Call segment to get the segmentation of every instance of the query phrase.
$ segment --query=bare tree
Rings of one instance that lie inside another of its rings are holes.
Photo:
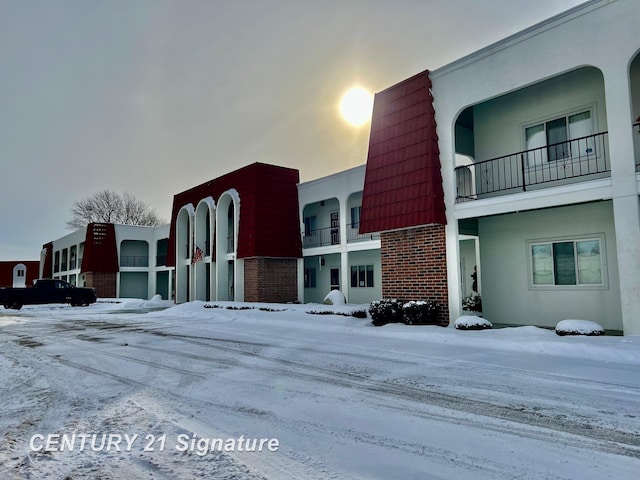
[[[163,223],[154,210],[147,204],[128,193],[121,195],[108,189],[106,189],[75,202],[71,210],[72,218],[67,223],[67,228],[76,230],[83,227],[90,223],[113,223],[131,225],[156,226]]]

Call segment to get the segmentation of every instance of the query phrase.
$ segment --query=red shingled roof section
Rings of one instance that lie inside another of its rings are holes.
[[[240,195],[240,213],[238,233],[237,258],[262,257],[293,258],[301,258],[302,254],[297,187],[299,180],[299,170],[257,162],[211,180],[174,196],[167,261],[167,266],[175,266],[176,219],[181,208],[190,203],[196,208],[200,200],[210,196],[217,202],[222,194],[229,189],[235,189]]]
[[[116,239],[115,228],[114,224],[108,223],[92,223],[87,226],[84,251],[81,268],[81,272],[106,272],[113,273],[119,271],[119,266]]]
[[[25,286],[31,286],[33,281],[39,277],[39,261],[23,261],[17,260],[15,261],[0,261],[0,287],[13,287],[13,270],[16,265],[23,264],[26,268]]]
[[[443,192],[433,99],[430,92],[431,84],[427,70],[401,82],[379,93],[375,97],[364,188],[360,232],[367,233],[392,230],[430,224],[446,224]]]

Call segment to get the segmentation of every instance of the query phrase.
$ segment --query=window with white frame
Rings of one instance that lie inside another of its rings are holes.
[[[373,265],[360,265],[356,266],[351,266],[351,288],[369,288],[374,287],[374,269]]]
[[[17,277],[25,277],[25,270],[23,269],[18,269],[16,273]]]
[[[524,128],[525,141],[525,149],[529,151],[539,149],[538,157],[533,153],[529,153],[529,160],[530,164],[536,159],[550,162],[568,158],[575,158],[587,155],[593,155],[595,146],[593,138],[588,137],[594,133],[592,108],[583,110],[551,119]]]
[[[603,235],[582,238],[550,240],[546,241],[529,241],[529,251],[531,270],[531,283],[534,288],[579,287],[602,288],[606,287],[604,240]]]

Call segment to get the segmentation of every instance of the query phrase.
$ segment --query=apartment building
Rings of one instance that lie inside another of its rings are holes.
[[[41,277],[61,279],[78,286],[96,288],[97,296],[105,298],[140,298],[147,299],[157,294],[166,299],[172,298],[173,284],[173,269],[167,266],[167,257],[169,237],[169,225],[154,227],[94,223],[44,245],[42,250],[40,263]]]
[[[216,300],[270,302],[290,302],[298,300],[297,272],[301,251],[301,238],[299,228],[297,186],[300,174],[294,169],[260,163],[254,163],[175,195],[170,226],[168,265],[175,268],[176,303],[197,300]]]
[[[349,303],[366,303],[380,298],[382,293],[382,281],[380,251],[380,237],[378,233],[360,234],[360,226],[365,170],[365,164],[345,171],[303,183],[298,186],[300,229],[302,233],[303,259],[299,272],[302,277],[298,282],[300,291],[299,298],[305,302],[321,303],[329,291],[335,289],[341,289]]]
[[[634,0],[595,0],[583,4],[434,71],[423,72],[376,95],[364,191],[361,233],[381,231],[382,295],[401,293],[404,298],[419,297],[429,290],[444,299],[450,319],[460,315],[462,296],[469,291],[469,277],[476,269],[486,317],[495,323],[549,325],[566,318],[595,320],[608,329],[640,334],[640,218],[639,199],[640,35],[638,31],[640,3]],[[410,250],[415,253],[402,256],[396,252]]]

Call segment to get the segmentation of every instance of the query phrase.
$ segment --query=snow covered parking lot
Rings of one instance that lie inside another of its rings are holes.
[[[557,337],[553,331],[527,327],[480,331],[459,331],[452,328],[394,325],[376,328],[368,320],[339,315],[311,315],[309,305],[271,305],[249,309],[205,308],[201,301],[155,311],[159,304],[133,300],[120,303],[100,303],[84,308],[33,305],[19,312],[0,310],[0,478],[118,479],[122,478],[311,479],[635,479],[640,468],[640,337]],[[353,307],[331,307],[344,313]]]

